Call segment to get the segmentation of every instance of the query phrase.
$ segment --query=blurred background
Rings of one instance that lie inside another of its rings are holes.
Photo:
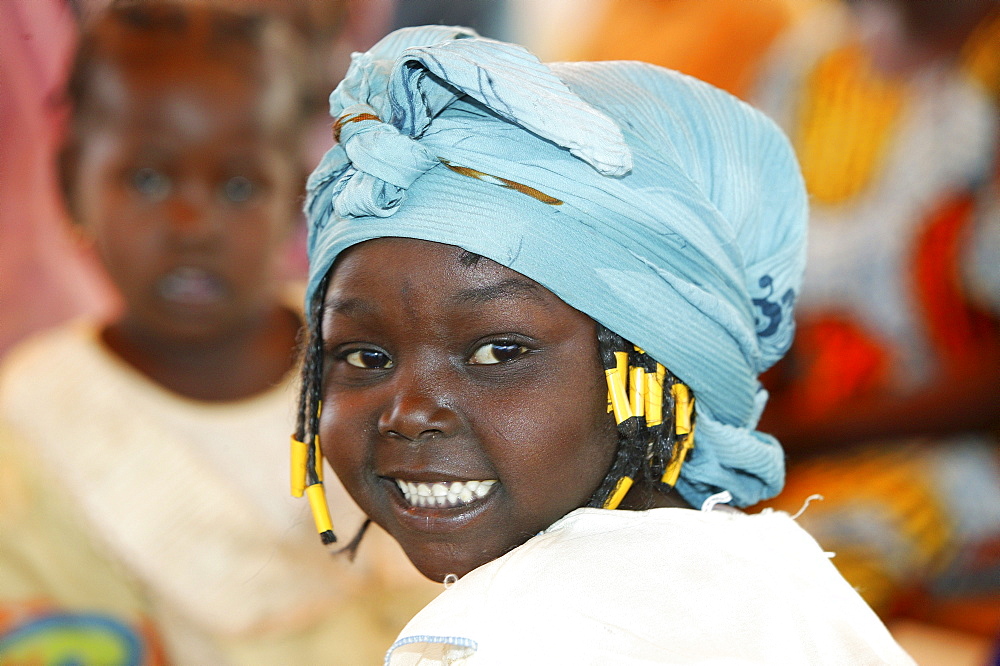
[[[797,340],[789,357],[763,379],[772,397],[761,428],[778,436],[789,451],[787,488],[770,506],[795,513],[817,494],[798,520],[834,557],[833,561],[922,664],[1000,664],[1000,167],[1000,2],[991,0],[326,0],[201,0],[210,4],[275,14],[297,31],[305,50],[308,88],[300,161],[304,170],[316,163],[330,143],[324,100],[346,69],[351,51],[363,51],[395,27],[428,23],[468,25],[489,37],[522,43],[545,60],[642,60],[679,70],[719,86],[762,109],[786,131],[799,156],[812,204],[807,285],[800,296]],[[76,318],[109,319],[121,308],[120,297],[71,223],[61,196],[56,165],[67,117],[63,90],[78,36],[108,4],[108,0],[2,0],[0,15],[0,355],[40,331]],[[293,283],[305,274],[302,224],[282,261],[282,275]],[[0,590],[0,642],[4,600]]]

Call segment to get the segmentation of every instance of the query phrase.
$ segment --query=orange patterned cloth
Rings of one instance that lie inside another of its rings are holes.
[[[568,58],[574,60],[637,60],[679,70],[742,97],[747,93],[756,73],[756,66],[772,42],[791,22],[796,13],[796,4],[785,0],[697,0],[610,0],[605,6],[592,34],[585,37]]]
[[[799,329],[789,360],[775,372],[773,392],[804,423],[834,419],[872,398],[907,397],[947,380],[960,379],[1000,348],[1000,321],[972,294],[966,274],[980,229],[1000,223],[984,213],[997,208],[990,182],[995,177],[1000,91],[1000,12],[989,16],[970,37],[955,64],[941,63],[903,78],[881,75],[870,63],[847,11],[833,5],[819,9],[777,44],[752,99],[784,127],[795,144],[811,196],[810,245],[805,283],[799,304]],[[774,506],[794,511],[811,493],[823,494],[826,501],[811,505],[800,520],[825,547],[838,553],[835,563],[871,604],[884,613],[913,612],[928,601],[954,609],[960,600],[996,608],[992,615],[975,612],[957,624],[987,632],[1000,632],[1000,464],[995,436],[980,434],[872,442],[861,454],[831,454],[790,468],[786,489]]]

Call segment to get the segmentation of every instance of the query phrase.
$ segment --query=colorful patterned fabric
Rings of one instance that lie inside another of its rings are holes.
[[[567,60],[637,60],[681,71],[744,98],[753,82],[763,56],[776,38],[789,27],[804,0],[697,0],[602,0],[597,20],[590,22],[590,30],[571,39]]]
[[[829,422],[873,400],[905,400],[949,381],[961,382],[1000,352],[996,296],[978,297],[968,277],[976,266],[979,284],[989,284],[999,269],[995,247],[977,240],[1000,226],[995,188],[998,129],[1000,12],[986,18],[969,39],[956,64],[943,60],[905,76],[890,77],[875,70],[858,37],[862,29],[841,6],[824,6],[777,45],[753,101],[788,130],[799,155],[812,201],[808,263],[798,310],[799,333],[789,358],[771,378],[776,398],[803,423]],[[866,453],[830,453],[814,461],[790,467],[787,490],[775,505],[788,510],[815,492],[827,498],[804,514],[802,522],[826,548],[837,552],[840,570],[880,612],[914,611],[913,594],[939,599],[986,597],[1000,610],[1000,559],[996,556],[1000,530],[1000,468],[995,437],[981,434],[866,441]],[[1000,611],[977,626],[1000,631]]]
[[[751,504],[781,490],[784,457],[776,440],[754,429],[767,397],[756,377],[785,353],[793,334],[792,312],[802,269],[806,205],[801,178],[786,138],[763,116],[727,94],[683,75],[640,63],[567,63],[545,66],[521,47],[478,38],[464,29],[429,27],[395,32],[364,54],[357,54],[344,81],[331,96],[331,112],[338,141],[312,175],[308,190],[310,274],[308,301],[340,252],[356,243],[383,236],[411,237],[451,244],[488,257],[544,285],[563,300],[638,345],[687,383],[697,396],[699,443],[682,470],[678,490],[695,505],[718,490],[730,490],[739,505]]]

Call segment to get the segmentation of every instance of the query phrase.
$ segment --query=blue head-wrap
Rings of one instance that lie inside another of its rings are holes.
[[[690,386],[697,398],[697,446],[682,468],[677,490],[696,507],[709,495],[727,489],[741,507],[775,495],[784,483],[783,453],[776,439],[755,430],[767,396],[757,377],[788,350],[794,330],[792,312],[803,269],[807,204],[802,180],[788,140],[766,117],[732,96],[676,72],[636,62],[543,64],[520,46],[483,39],[468,29],[433,26],[395,31],[366,53],[355,54],[347,76],[329,98],[338,140],[309,179],[306,209],[309,220],[307,304],[315,297],[318,284],[343,250],[366,240],[394,235],[447,243],[487,257],[530,278],[644,350]]]

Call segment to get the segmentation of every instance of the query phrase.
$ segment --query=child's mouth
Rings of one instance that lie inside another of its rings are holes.
[[[444,481],[440,482],[413,482],[395,478],[395,482],[402,492],[405,499],[411,506],[433,508],[449,508],[467,505],[483,499],[488,495],[497,480]]]
[[[218,277],[204,269],[188,266],[182,266],[174,269],[159,280],[158,287],[161,296],[167,300],[177,303],[192,305],[205,305],[219,301],[225,296],[225,289]]]

